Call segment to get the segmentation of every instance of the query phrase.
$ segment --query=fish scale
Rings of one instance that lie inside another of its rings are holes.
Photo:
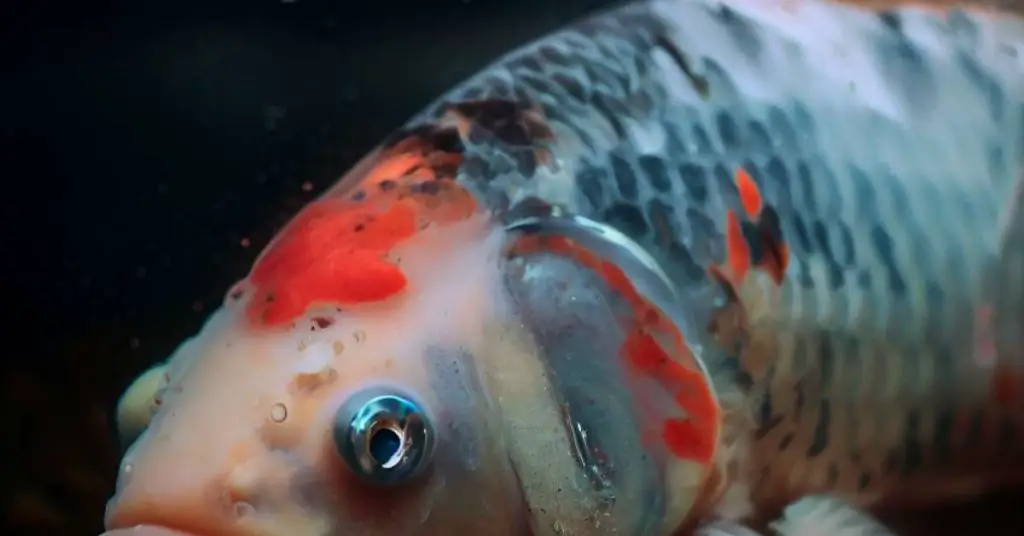
[[[745,404],[757,424],[750,452],[756,500],[770,501],[822,489],[874,501],[882,491],[914,487],[914,477],[952,471],[959,456],[976,461],[993,454],[998,464],[1018,460],[1024,443],[1024,419],[1020,411],[989,407],[984,396],[991,376],[970,362],[969,312],[979,304],[984,270],[998,259],[996,225],[1023,159],[1024,121],[1006,110],[1024,109],[1021,64],[995,50],[982,50],[977,33],[986,22],[960,11],[945,17],[911,9],[843,14],[853,20],[851,40],[834,46],[855,47],[848,77],[834,70],[843,53],[828,57],[832,72],[818,73],[801,37],[773,34],[759,26],[772,8],[731,8],[708,2],[651,2],[624,9],[614,17],[583,23],[511,54],[471,81],[453,98],[513,98],[527,106],[539,106],[558,135],[555,150],[576,189],[560,199],[541,194],[533,176],[510,184],[488,177],[464,177],[485,189],[498,188],[511,202],[534,194],[621,229],[657,256],[692,304],[709,303],[705,267],[724,261],[724,214],[739,205],[733,171],[740,166],[752,174],[768,205],[776,207],[794,257],[775,310],[767,314],[754,337],[767,342],[739,358],[739,367],[752,381]],[[769,55],[790,53],[782,68],[808,78],[808,88],[766,75]],[[435,117],[449,102],[444,98],[412,124]],[[1020,25],[1008,40],[993,46],[1021,47]],[[1016,289],[1016,276],[1004,275],[999,288]],[[1024,304],[1024,294],[1015,291],[1007,300]],[[825,88],[842,97],[821,95]]]
[[[1024,481],[1024,22],[1007,14],[905,7],[882,12],[825,0],[645,0],[600,13],[513,51],[427,106],[282,230],[196,339],[172,357],[160,382],[137,380],[122,403],[153,420],[122,463],[120,488],[108,511],[108,527],[118,530],[139,522],[231,536],[307,536],[464,533],[583,535],[747,534],[771,526],[778,534],[889,534],[872,516],[973,495]],[[358,448],[380,430],[350,415],[375,414],[396,406],[428,432],[408,446],[424,464],[394,455],[388,468]],[[268,423],[264,405],[288,409]],[[228,511],[203,498],[222,497]]]

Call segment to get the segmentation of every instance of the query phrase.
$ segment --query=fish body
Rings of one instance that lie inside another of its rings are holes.
[[[1024,21],[1006,14],[906,7],[883,12],[827,1],[649,0],[600,13],[510,53],[424,109],[303,211],[273,240],[203,329],[162,366],[163,380],[124,400],[152,408],[148,426],[126,453],[106,521],[112,536],[139,524],[153,536],[163,527],[196,535],[669,534],[745,534],[770,524],[782,534],[798,534],[809,520],[837,518],[817,530],[885,530],[867,514],[935,505],[1021,482],[1024,472],[1024,87]]]

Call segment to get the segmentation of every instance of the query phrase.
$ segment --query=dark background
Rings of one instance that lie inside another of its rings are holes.
[[[309,199],[328,186],[375,143],[438,95],[504,51],[602,4],[607,0],[523,0],[317,1],[243,0],[98,2],[87,0],[65,3],[9,0],[0,7],[0,175],[3,187],[0,300],[5,312],[0,414],[4,439],[0,459],[3,513],[14,534],[97,534],[105,501],[112,491],[119,452],[112,427],[112,406],[128,382],[194,332],[279,226]]]
[[[167,356],[182,339],[194,333],[277,228],[389,132],[436,96],[504,51],[611,1],[607,0],[456,0],[382,1],[251,0],[76,2],[9,0],[0,7],[0,179],[3,187],[0,235],[0,303],[4,310],[0,406],[3,534],[94,535],[100,530],[104,503],[112,491],[119,451],[110,420],[115,400],[134,375]]]

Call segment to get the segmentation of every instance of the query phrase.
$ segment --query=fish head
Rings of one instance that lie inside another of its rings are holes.
[[[416,158],[383,156],[350,187],[336,188],[301,211],[270,244],[197,335],[182,345],[165,365],[142,376],[124,400],[143,400],[148,418],[139,426],[138,413],[121,423],[126,434],[142,429],[122,459],[116,493],[107,506],[107,535],[273,536],[382,535],[581,533],[643,533],[680,524],[699,501],[712,469],[718,437],[718,405],[695,346],[686,340],[687,319],[678,316],[670,280],[626,238],[587,219],[549,214],[509,222],[478,206],[475,196],[452,179],[416,175]]]

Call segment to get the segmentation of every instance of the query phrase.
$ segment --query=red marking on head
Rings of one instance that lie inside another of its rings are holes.
[[[694,364],[697,360],[689,351],[678,328],[656,307],[640,294],[622,269],[613,263],[602,259],[592,252],[563,237],[530,237],[520,240],[515,249],[520,252],[545,251],[566,254],[595,272],[628,303],[633,313],[632,320],[623,326],[626,331],[626,338],[619,353],[632,370],[654,380],[673,395],[674,401],[686,414],[686,418],[666,418],[657,424],[661,441],[667,446],[669,452],[676,457],[706,464],[712,460],[720,427],[720,410],[707,379],[700,369],[681,360],[687,355]],[[666,350],[664,344],[670,345],[670,352]]]
[[[465,219],[477,211],[477,206],[473,195],[451,180],[435,177],[430,161],[421,154],[401,153],[385,157],[354,185],[359,191],[350,190],[315,201],[304,209],[281,233],[258,260],[248,278],[256,291],[246,310],[251,320],[269,326],[287,323],[317,303],[345,306],[385,300],[405,290],[408,282],[401,269],[388,257],[393,248],[428,226],[445,224]]]

